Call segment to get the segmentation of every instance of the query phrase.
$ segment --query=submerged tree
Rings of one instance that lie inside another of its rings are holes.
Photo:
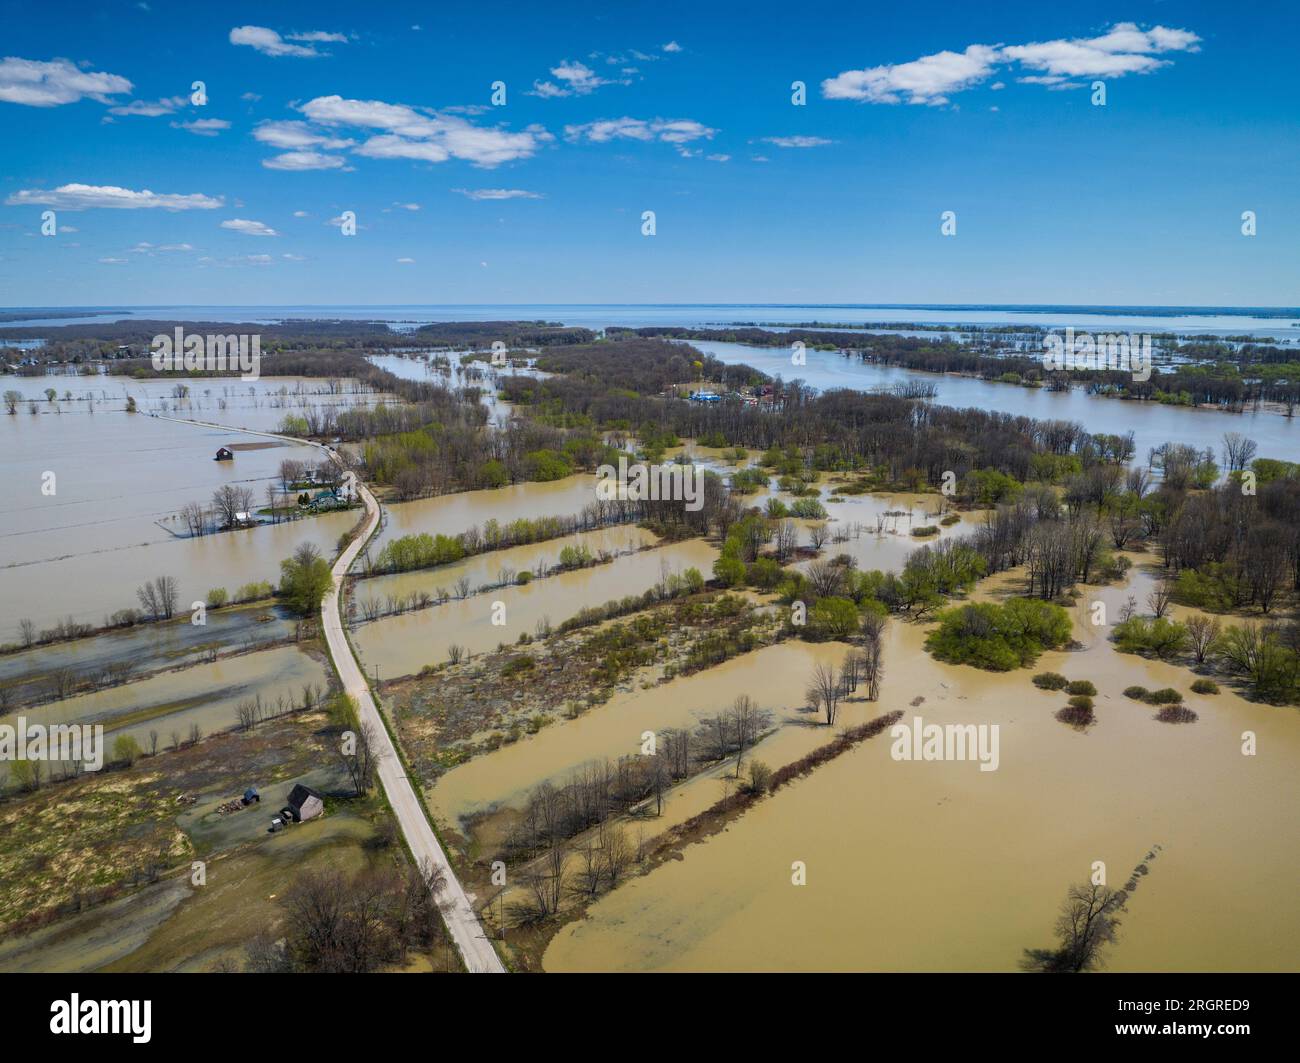
[[[1079,973],[1098,970],[1104,965],[1103,949],[1117,939],[1120,922],[1118,918],[1128,895],[1094,883],[1071,885],[1056,922],[1056,931],[1059,943],[1056,949],[1026,949],[1019,965],[1023,971],[1042,973]]]

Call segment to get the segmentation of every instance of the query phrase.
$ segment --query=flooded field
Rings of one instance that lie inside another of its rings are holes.
[[[542,483],[521,483],[500,488],[463,492],[386,505],[384,527],[371,543],[370,550],[375,554],[387,541],[400,536],[423,533],[453,536],[475,526],[481,528],[486,521],[494,518],[503,524],[521,518],[574,515],[597,500],[595,491],[596,477],[592,474],[578,474],[564,479]]]
[[[604,552],[615,554],[631,553],[659,541],[653,533],[633,525],[621,525],[576,534],[562,538],[487,552],[434,568],[385,575],[357,581],[353,593],[354,601],[373,597],[382,601],[391,595],[400,598],[416,593],[437,594],[441,589],[454,596],[458,581],[467,580],[471,592],[477,592],[479,588],[512,581],[518,574],[526,572],[538,573],[552,568],[558,564],[560,552],[566,547],[585,548],[595,557]]]
[[[521,804],[529,791],[546,780],[558,783],[570,772],[588,762],[639,753],[643,732],[694,727],[702,718],[729,707],[740,694],[749,694],[762,708],[770,710],[779,735],[759,745],[754,755],[767,760],[769,750],[787,734],[803,733],[806,742],[825,741],[830,732],[804,709],[807,678],[816,663],[839,665],[848,647],[838,643],[814,644],[787,641],[726,662],[714,668],[646,689],[620,693],[574,720],[565,721],[460,765],[440,777],[430,793],[431,810],[443,821],[462,830],[467,819],[498,806]],[[660,829],[661,822],[653,819],[647,829]],[[711,800],[717,800],[719,793],[711,790]]]
[[[707,576],[717,555],[717,548],[700,540],[690,540],[616,559],[610,563],[574,571],[413,612],[364,624],[354,630],[352,639],[367,673],[373,674],[376,665],[382,681],[418,672],[423,666],[445,662],[449,645],[458,644],[470,653],[483,653],[502,643],[513,644],[522,634],[533,635],[542,621],[557,625],[586,607],[597,606],[614,599],[641,593],[670,574],[678,574],[693,566]],[[504,604],[504,624],[493,624],[493,602]]]
[[[236,649],[242,650],[292,637],[298,621],[283,607],[263,602],[207,612],[205,625],[192,625],[188,611],[183,619],[108,632],[98,636],[39,646],[0,657],[0,680],[9,695],[8,708],[16,708],[35,699],[45,700],[61,672],[85,678],[96,676],[111,666],[126,667],[135,676],[162,669],[195,663],[211,652],[224,653]]]
[[[277,579],[279,562],[302,541],[312,541],[328,552],[356,517],[342,512],[285,524],[188,539],[179,512],[189,502],[208,506],[216,489],[229,484],[251,490],[254,508],[267,505],[267,486],[279,486],[278,467],[284,459],[318,462],[321,454],[315,449],[123,411],[119,399],[90,413],[76,403],[40,401],[36,416],[22,408],[13,416],[0,416],[0,441],[7,458],[0,470],[0,598],[21,606],[6,610],[0,622],[0,642],[17,641],[19,620],[28,616],[40,630],[65,617],[98,626],[113,611],[136,606],[135,588],[160,574],[176,577],[184,607],[216,585],[233,592],[245,582]],[[233,461],[213,461],[217,448],[248,442],[260,445],[236,450]],[[21,378],[27,389],[48,378]]]
[[[1300,865],[1293,820],[1300,790],[1293,768],[1300,746],[1295,710],[1249,703],[1225,687],[1218,696],[1186,696],[1199,721],[1178,727],[1156,722],[1154,710],[1121,695],[1130,683],[1188,691],[1193,675],[1185,669],[1119,654],[1088,624],[1082,607],[1075,618],[1082,650],[1044,654],[1034,669],[1003,675],[937,663],[923,650],[923,628],[890,623],[880,713],[898,709],[936,723],[999,724],[1000,768],[982,773],[975,762],[895,762],[888,734],[869,741],[754,807],[722,833],[596,902],[588,918],[561,930],[544,956],[547,970],[1014,970],[1023,948],[1050,945],[1057,908],[1070,884],[1086,880],[1093,860],[1105,860],[1111,884],[1121,885],[1154,843],[1164,847],[1133,897],[1109,966],[1115,970],[1293,970],[1300,915],[1292,901]],[[1044,669],[1091,680],[1098,686],[1097,723],[1081,734],[1053,719],[1065,697],[1034,689],[1029,676]],[[1242,731],[1258,735],[1258,756],[1242,756]],[[807,886],[791,885],[791,863],[807,864]],[[1122,602],[1124,587],[1102,592]]]
[[[204,735],[233,727],[238,721],[236,706],[243,699],[259,696],[267,711],[274,714],[281,699],[285,705],[300,703],[304,684],[317,684],[325,691],[332,675],[327,665],[295,646],[284,646],[159,674],[139,681],[25,709],[23,715],[29,724],[78,723],[103,725],[109,747],[120,732],[133,736],[143,749],[150,749],[150,731],[159,733],[159,749],[170,746],[174,738],[187,739],[191,726],[198,726]],[[13,724],[13,713],[7,713],[0,721]]]

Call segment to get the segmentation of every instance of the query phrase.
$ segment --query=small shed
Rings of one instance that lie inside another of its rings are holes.
[[[250,786],[245,791],[242,799],[245,806],[256,802],[260,802],[260,796],[255,788]]]
[[[229,448],[221,447],[217,451],[214,460],[221,461],[233,460],[234,454]]]
[[[321,815],[324,809],[323,798],[318,792],[302,784],[296,784],[290,792],[286,808],[291,814],[295,822],[303,822]]]

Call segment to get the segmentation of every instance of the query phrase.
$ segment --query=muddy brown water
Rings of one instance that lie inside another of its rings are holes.
[[[1000,767],[983,773],[974,762],[896,762],[887,733],[864,744],[755,806],[727,830],[597,902],[586,919],[561,929],[544,956],[547,970],[1013,970],[1024,948],[1049,946],[1058,906],[1070,884],[1087,880],[1093,860],[1105,861],[1110,883],[1121,886],[1154,843],[1164,847],[1134,894],[1109,966],[1114,970],[1293,970],[1299,968],[1300,912],[1293,887],[1300,878],[1300,836],[1295,829],[1300,785],[1293,768],[1300,751],[1297,710],[1250,703],[1225,686],[1219,696],[1193,696],[1188,669],[1121,654],[1089,622],[1087,593],[1074,618],[1082,650],[1044,654],[1034,669],[999,675],[935,662],[924,650],[922,628],[891,622],[880,711],[897,709],[935,723],[997,724],[1000,728]],[[1050,669],[1097,684],[1096,724],[1081,734],[1052,718],[1065,699],[1032,687],[1032,672]],[[1152,709],[1122,696],[1130,684],[1180,689],[1200,718],[1194,725],[1159,724]],[[1101,590],[1114,615],[1128,588]],[[792,885],[792,862],[806,863],[807,886]],[[1244,731],[1257,735],[1258,755],[1242,755]]]

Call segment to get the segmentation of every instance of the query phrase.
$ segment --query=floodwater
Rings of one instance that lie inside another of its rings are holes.
[[[514,644],[521,634],[535,635],[538,624],[547,620],[555,626],[583,609],[630,595],[639,595],[665,577],[696,566],[707,579],[719,552],[713,545],[700,540],[688,540],[616,559],[609,563],[569,572],[405,614],[382,619],[354,628],[352,639],[366,671],[373,675],[376,666],[383,681],[418,672],[422,667],[446,662],[449,645],[456,644],[473,654],[494,650],[499,643]],[[505,624],[493,624],[494,611],[504,616]],[[493,608],[498,601],[504,606],[503,612]]]
[[[640,753],[643,732],[693,727],[700,719],[730,707],[738,695],[748,694],[763,708],[773,712],[773,724],[784,730],[826,737],[819,718],[803,711],[808,677],[817,662],[839,667],[848,648],[840,643],[813,644],[787,641],[723,663],[719,666],[646,689],[621,693],[572,720],[556,723],[532,735],[461,764],[439,778],[430,794],[431,811],[440,819],[463,830],[465,819],[501,805],[520,805],[531,790],[547,779],[559,785],[570,772],[591,761]],[[765,743],[753,754],[765,760]]]
[[[265,710],[275,713],[278,697],[296,704],[301,702],[303,684],[317,684],[325,691],[332,674],[325,664],[295,646],[283,646],[163,673],[135,682],[21,710],[28,724],[78,723],[103,725],[110,745],[120,733],[132,735],[143,748],[149,749],[149,731],[158,731],[160,749],[168,746],[174,733],[185,739],[191,726],[197,724],[204,735],[233,727],[238,721],[236,706],[243,699],[260,696]],[[10,713],[0,719],[12,725],[16,714]]]
[[[453,536],[475,526],[481,529],[486,521],[494,518],[502,524],[521,518],[577,515],[586,506],[597,501],[595,475],[584,473],[545,483],[521,483],[500,488],[441,495],[419,500],[385,505],[385,525],[371,543],[370,550],[376,555],[386,541],[400,536],[423,533]]]
[[[974,378],[871,365],[832,351],[806,351],[807,365],[793,366],[788,348],[761,348],[726,342],[700,341],[691,344],[728,364],[744,363],[772,376],[780,375],[786,380],[800,379],[819,390],[842,388],[864,391],[893,388],[897,384],[920,382],[937,388],[936,404],[962,408],[972,407],[1042,420],[1078,421],[1089,433],[1135,434],[1137,462],[1145,461],[1149,450],[1168,441],[1220,451],[1222,434],[1237,431],[1257,441],[1260,456],[1294,461],[1300,453],[1300,422],[1272,411],[1233,413],[1127,401],[1092,396],[1079,389],[1063,392],[983,381]]]
[[[659,541],[653,533],[634,525],[618,525],[550,540],[482,553],[433,568],[390,574],[356,581],[352,597],[359,602],[371,597],[384,602],[390,595],[400,598],[419,592],[435,594],[441,589],[454,596],[458,581],[467,579],[471,594],[483,587],[511,581],[511,574],[549,569],[558,563],[560,553],[566,546],[585,547],[594,558],[604,551],[613,554],[630,553]]]
[[[298,620],[285,607],[263,602],[208,611],[203,625],[193,625],[189,611],[182,619],[118,630],[91,637],[37,646],[0,657],[0,680],[10,693],[9,709],[49,695],[55,673],[66,670],[88,678],[114,664],[129,664],[136,678],[153,671],[196,663],[212,650],[223,653],[235,648],[246,649],[292,637]]]
[[[336,513],[285,524],[188,539],[178,511],[189,501],[208,505],[215,489],[230,483],[252,490],[255,508],[266,505],[266,486],[279,483],[277,468],[284,459],[318,462],[319,450],[122,411],[120,400],[89,413],[75,403],[38,404],[39,414],[0,415],[0,444],[7,458],[0,470],[0,599],[12,604],[0,619],[0,642],[17,641],[20,618],[29,617],[42,629],[67,616],[97,626],[115,610],[136,606],[135,589],[160,574],[176,577],[183,609],[217,585],[233,593],[244,582],[278,579],[279,564],[301,541],[311,541],[328,554],[357,514]],[[271,444],[237,452],[233,461],[213,461],[217,447],[244,442]]]
[[[1084,598],[1075,615],[1081,651],[1046,653],[1033,669],[1000,675],[935,662],[923,649],[923,628],[890,622],[880,713],[899,709],[933,723],[997,724],[1000,728],[1000,766],[983,773],[976,762],[895,762],[888,733],[872,739],[755,806],[716,836],[598,901],[584,920],[562,928],[543,957],[546,970],[1014,970],[1024,948],[1051,946],[1057,909],[1070,884],[1087,881],[1093,861],[1104,860],[1111,885],[1121,886],[1155,843],[1163,847],[1129,903],[1119,942],[1108,952],[1112,970],[1294,970],[1300,967],[1300,906],[1294,901],[1300,861],[1295,815],[1300,789],[1294,769],[1300,746],[1295,709],[1251,704],[1225,686],[1218,696],[1191,695],[1189,670],[1119,653],[1087,623],[1089,598],[1111,601],[1112,622],[1127,590],[1118,586]],[[1053,719],[1065,698],[1034,689],[1029,677],[1042,669],[1091,680],[1099,687],[1095,724],[1082,734]],[[1190,725],[1159,724],[1152,709],[1121,695],[1132,684],[1180,689],[1200,720]],[[1242,733],[1257,734],[1258,755],[1242,755]],[[807,886],[792,885],[792,862],[806,863]]]

